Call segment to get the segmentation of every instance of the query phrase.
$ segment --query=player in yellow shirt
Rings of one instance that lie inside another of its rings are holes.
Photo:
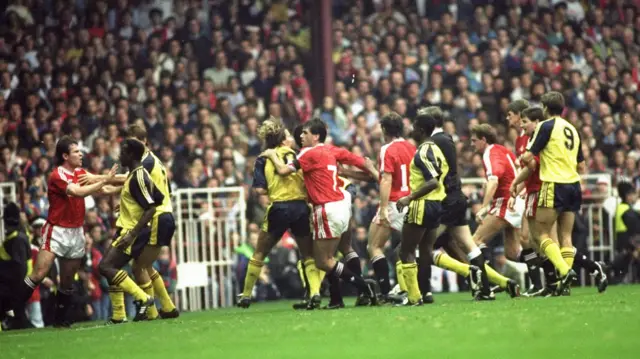
[[[575,212],[579,211],[582,201],[579,168],[584,166],[584,159],[581,148],[581,140],[578,132],[572,124],[560,117],[565,107],[565,102],[562,94],[554,91],[543,95],[541,100],[546,120],[538,124],[532,139],[528,143],[526,152],[523,156],[523,163],[534,170],[537,165],[534,156],[539,156],[540,160],[539,172],[542,183],[538,199],[538,205],[535,218],[536,226],[535,234],[540,244],[540,248],[558,270],[561,278],[558,293],[570,287],[572,281],[576,279],[576,273],[572,269],[574,251],[571,238],[575,217]],[[521,171],[514,181],[512,188],[517,188],[518,184],[525,180],[532,171]],[[558,246],[552,239],[551,231],[556,220],[558,225],[559,240],[562,250]]]
[[[122,145],[120,159],[122,167],[127,167],[130,171],[124,184],[120,196],[120,214],[116,223],[116,235],[111,248],[99,265],[100,274],[106,278],[111,286],[117,286],[135,298],[136,314],[134,321],[146,319],[147,309],[154,304],[154,299],[136,284],[122,268],[133,258],[137,258],[148,243],[150,238],[148,224],[154,217],[157,207],[163,203],[164,196],[152,182],[149,174],[141,164],[142,157],[145,151],[145,145],[136,139],[126,139]]]
[[[403,305],[422,305],[423,301],[421,292],[419,286],[417,264],[415,259],[416,249],[419,248],[421,257],[433,258],[433,246],[436,240],[436,233],[439,226],[442,213],[442,202],[446,196],[444,179],[449,171],[449,165],[442,151],[430,138],[436,124],[430,116],[419,116],[415,121],[412,135],[416,143],[420,144],[410,165],[410,186],[411,194],[402,198],[397,201],[397,208],[401,213],[408,205],[408,210],[402,230],[402,239],[399,252],[403,277],[407,288],[407,297],[401,299]],[[428,274],[430,278],[430,269]]]
[[[147,132],[144,126],[133,124],[127,129],[128,137],[142,142],[145,146],[145,151],[143,155],[141,164],[147,171],[154,185],[164,196],[163,202],[157,208],[151,223],[148,233],[150,237],[146,246],[135,259],[132,269],[137,284],[151,296],[159,298],[162,308],[159,312],[154,304],[147,312],[147,319],[152,320],[159,317],[163,319],[177,318],[179,314],[165,286],[164,281],[160,275],[153,267],[153,263],[158,257],[163,246],[170,246],[176,227],[171,199],[171,192],[166,168],[159,159],[147,146]],[[112,305],[112,316],[108,323],[117,324],[122,323],[126,318],[124,299],[124,294],[119,287],[109,287],[109,294]],[[118,175],[109,183],[121,185],[126,181],[127,175]],[[95,181],[103,176],[92,175],[88,181]]]
[[[312,257],[312,246],[310,228],[310,211],[306,199],[307,195],[301,173],[295,173],[288,176],[282,176],[278,175],[274,164],[265,157],[257,157],[254,169],[254,179],[252,187],[259,193],[268,195],[271,203],[267,209],[255,251],[249,262],[244,283],[243,291],[238,300],[238,307],[247,308],[251,305],[251,293],[264,265],[265,258],[286,231],[290,229],[295,238],[304,261],[304,272],[308,279],[311,298],[319,298],[320,284],[318,270]],[[263,123],[258,132],[267,149],[275,149],[278,156],[286,163],[290,163],[296,159],[296,153],[291,147],[289,134],[282,124],[273,120],[268,120]]]

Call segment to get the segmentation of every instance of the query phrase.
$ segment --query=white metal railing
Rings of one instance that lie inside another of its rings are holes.
[[[176,224],[176,235],[172,244],[172,256],[176,259],[178,274],[177,292],[181,310],[192,311],[232,306],[234,302],[234,279],[235,249],[246,239],[246,208],[245,191],[243,187],[227,187],[229,188],[179,189],[173,193],[174,209]]]
[[[602,260],[606,259],[613,260],[615,254],[614,231],[614,220],[615,206],[612,213],[605,203],[614,198],[614,189],[612,185],[612,176],[608,174],[590,174],[582,176],[584,187],[592,192],[592,194],[583,196],[583,203],[581,209],[581,214],[586,217],[588,226],[587,247],[589,254],[591,260]],[[475,191],[479,191],[486,182],[485,178],[479,178],[463,178],[461,179],[466,195],[475,190],[471,186],[476,186]],[[581,282],[584,286],[587,277],[586,273],[582,270],[581,277]]]
[[[17,202],[17,190],[15,182],[2,182],[0,185],[0,244],[4,242],[5,235],[4,220],[4,208],[5,202]]]

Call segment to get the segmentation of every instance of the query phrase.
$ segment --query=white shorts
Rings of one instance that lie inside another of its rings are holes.
[[[41,249],[48,251],[56,255],[57,257],[71,259],[79,259],[83,257],[85,253],[85,240],[83,227],[70,228],[53,225],[47,222],[42,228],[42,244]]]
[[[350,195],[346,194],[343,200],[334,202],[330,202],[323,205],[313,205],[312,214],[313,236],[314,240],[334,238],[340,238],[342,234],[348,230],[351,217],[351,204]]]
[[[535,218],[536,214],[536,211],[538,203],[539,191],[534,191],[536,192],[527,193],[526,198],[525,217],[530,218]]]
[[[398,211],[396,206],[396,202],[389,202],[387,206],[388,219],[390,223],[391,229],[397,231],[401,231],[404,223],[405,214]],[[373,222],[380,225],[379,218],[378,218],[380,210],[380,206],[378,206],[378,209],[374,218]]]
[[[522,224],[522,220],[525,208],[525,203],[523,199],[518,196],[515,203],[513,211],[508,208],[508,198],[497,198],[492,201],[488,214],[494,215],[505,220],[514,228],[521,228]]]

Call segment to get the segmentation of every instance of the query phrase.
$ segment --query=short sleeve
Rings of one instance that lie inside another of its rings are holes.
[[[266,163],[267,159],[264,157],[258,157],[255,162],[254,167],[252,188],[260,188],[267,189],[267,182],[265,172]]]
[[[499,178],[502,173],[501,162],[496,160],[492,150],[488,149],[483,155],[483,163],[485,171],[486,176],[488,180],[495,180]]]
[[[155,158],[149,153],[147,153],[147,154],[142,161],[142,163],[141,163],[144,169],[150,173],[154,168],[155,164]]]
[[[151,207],[160,205],[164,199],[164,195],[154,186],[148,174],[145,170],[137,170],[132,174],[133,178],[129,182],[129,191],[139,205],[146,210]]]
[[[391,150],[389,150],[389,147],[387,147],[382,150],[381,149],[379,164],[380,162],[380,173],[386,173],[393,174],[394,172],[394,161],[393,154]]]
[[[545,148],[551,137],[551,134],[556,120],[551,119],[543,122],[538,125],[532,138],[529,142],[527,146],[528,151],[535,155],[539,155],[541,151]]]
[[[71,183],[71,179],[65,174],[59,173],[62,171],[58,170],[54,170],[50,176],[49,181],[49,188],[56,192],[60,193],[65,194],[69,183]]]
[[[414,155],[414,161],[415,165],[419,168],[426,182],[432,179],[438,179],[441,173],[435,154],[430,146],[425,145]]]

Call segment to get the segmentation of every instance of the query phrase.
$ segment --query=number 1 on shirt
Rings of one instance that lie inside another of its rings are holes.
[[[327,166],[328,170],[332,172],[333,186],[333,190],[336,191],[337,191],[337,166],[333,165],[329,165]]]
[[[407,191],[409,190],[408,183],[407,166],[406,164],[402,164],[400,167],[401,171],[401,191]]]

